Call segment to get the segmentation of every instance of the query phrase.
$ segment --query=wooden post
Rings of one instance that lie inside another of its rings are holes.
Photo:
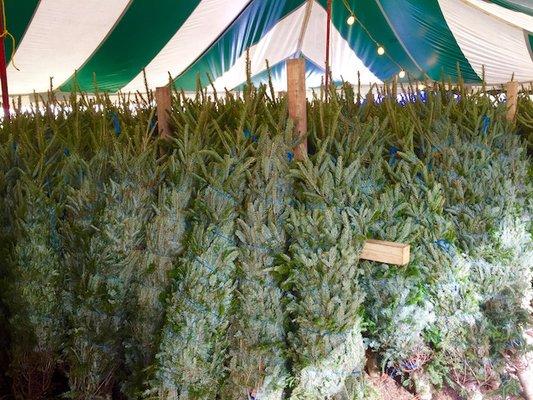
[[[373,104],[374,104],[374,95],[372,91],[373,87],[372,85],[366,95],[366,101],[368,105]]]
[[[295,157],[298,161],[304,159],[307,155],[307,138],[303,137],[307,134],[307,105],[306,94],[305,71],[305,59],[291,59],[287,61],[287,92],[289,116],[294,122],[295,127],[301,142],[294,148]]]
[[[384,263],[398,265],[405,265],[409,263],[410,255],[410,245],[406,244],[385,241],[377,240],[367,240],[364,245],[360,258],[362,259]]]
[[[507,82],[507,120],[511,122],[515,120],[517,108],[518,94],[518,82],[514,81]]]
[[[159,134],[162,138],[166,138],[171,136],[171,132],[169,119],[169,115],[171,108],[171,90],[169,86],[165,86],[156,88],[155,98],[157,109],[158,130]]]

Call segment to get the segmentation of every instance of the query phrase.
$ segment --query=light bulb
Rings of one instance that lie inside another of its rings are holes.
[[[379,54],[380,56],[385,54],[385,50],[383,46],[380,45],[377,49],[378,56]]]
[[[404,78],[406,76],[406,72],[403,70],[401,70],[398,75],[400,79],[401,77],[401,79]]]
[[[350,26],[354,24],[356,20],[355,16],[353,14],[349,16],[346,22]]]

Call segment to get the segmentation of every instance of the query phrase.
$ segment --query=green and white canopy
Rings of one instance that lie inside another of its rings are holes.
[[[16,39],[16,50],[13,55],[11,43],[6,40],[10,94],[24,94],[49,90],[51,79],[53,88],[68,92],[78,87],[82,90],[93,91],[95,78],[99,89],[112,92],[144,90],[143,68],[150,88],[165,85],[171,78],[178,89],[195,90],[198,75],[203,85],[209,85],[208,74],[217,89],[233,89],[241,87],[246,75],[246,54],[249,53],[251,73],[255,82],[266,80],[268,60],[276,89],[283,90],[285,85],[285,59],[303,56],[307,60],[308,86],[318,86],[324,74],[326,29],[326,0],[5,0],[7,27]],[[483,75],[488,84],[499,84],[514,79],[522,82],[533,81],[533,0],[333,0],[331,43],[331,66],[334,79],[357,82],[358,73],[362,84],[379,83],[396,75],[403,69],[414,78],[439,80],[443,77],[457,78],[458,70],[466,82],[479,83]],[[358,19],[352,26],[346,22],[351,13]],[[378,46],[384,46],[385,54],[379,57],[376,50]]]

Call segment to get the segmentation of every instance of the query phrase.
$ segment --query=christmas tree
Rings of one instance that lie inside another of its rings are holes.
[[[160,398],[175,399],[210,399],[215,397],[226,377],[227,350],[229,343],[228,331],[235,297],[236,277],[236,260],[238,253],[235,235],[235,225],[244,190],[246,172],[252,160],[241,159],[228,154],[221,156],[213,152],[208,152],[210,158],[201,172],[202,183],[191,205],[191,226],[187,241],[187,250],[180,259],[175,270],[175,286],[167,308],[159,354],[154,391]]]
[[[234,313],[231,324],[229,376],[225,398],[244,399],[251,397],[259,399],[281,399],[289,376],[285,354],[285,314],[282,302],[283,293],[276,280],[273,271],[275,257],[285,251],[286,241],[284,223],[291,192],[291,181],[288,175],[291,150],[287,139],[281,135],[270,137],[266,132],[260,134],[254,156],[255,161],[250,171],[249,182],[244,199],[244,206],[237,221],[236,234],[238,238],[238,255],[237,262],[238,278]]]
[[[288,222],[288,233],[292,241],[286,259],[288,272],[286,285],[290,292],[288,311],[294,325],[294,331],[290,336],[290,348],[296,380],[291,398],[327,398],[337,394],[343,390],[346,378],[353,374],[360,374],[364,365],[364,353],[360,314],[364,295],[359,286],[359,256],[365,237],[365,226],[371,216],[366,209],[354,209],[349,203],[357,197],[358,190],[353,181],[357,179],[358,165],[356,161],[345,166],[341,157],[336,159],[327,154],[325,144],[313,160],[306,159],[293,170],[297,188],[298,204],[293,207]]]

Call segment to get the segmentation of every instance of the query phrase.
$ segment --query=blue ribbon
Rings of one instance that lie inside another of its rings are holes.
[[[482,123],[481,132],[485,135],[487,134],[490,126],[491,120],[489,116],[485,115],[482,118]]]
[[[112,115],[112,121],[116,136],[119,136],[121,133],[121,128],[120,121],[116,112],[113,112]]]
[[[440,248],[448,253],[452,252],[451,251],[451,245],[447,240],[443,239],[439,239],[434,242],[440,247]]]
[[[294,153],[292,151],[288,151],[290,152],[287,152],[287,157],[289,162],[292,162],[294,158]]]
[[[397,158],[396,156],[399,150],[396,146],[392,146],[389,150],[390,159],[389,160],[389,165],[394,166],[397,162]]]
[[[243,134],[246,139],[250,139],[254,142],[256,142],[258,141],[258,137],[257,136],[252,134],[248,129],[247,129],[243,131]]]

